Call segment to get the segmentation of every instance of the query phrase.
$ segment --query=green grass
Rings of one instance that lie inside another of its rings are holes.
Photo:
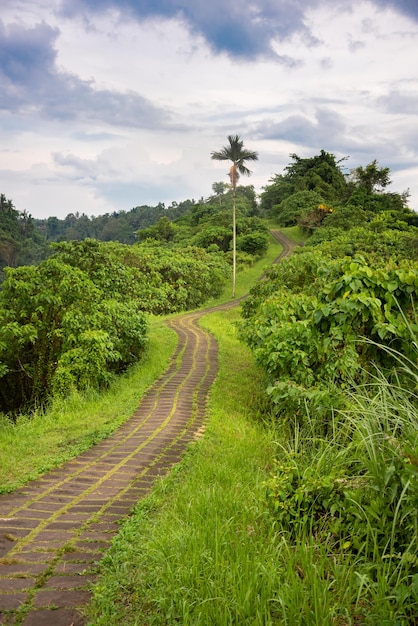
[[[206,435],[191,447],[183,462],[157,486],[152,495],[141,503],[121,531],[101,565],[101,573],[89,611],[90,626],[120,623],[130,626],[183,624],[187,626],[260,626],[281,625],[334,626],[379,624],[409,626],[418,612],[417,539],[417,410],[402,392],[380,379],[372,390],[357,388],[351,413],[335,415],[325,436],[322,427],[308,413],[303,421],[276,422],[263,407],[262,391],[266,382],[247,349],[237,339],[236,325],[238,309],[203,317],[202,324],[218,338],[220,371],[210,396]],[[284,516],[274,504],[281,499],[292,506]],[[281,488],[272,498],[271,492],[275,485]]]
[[[310,236],[307,232],[302,230],[299,226],[283,227],[278,225],[276,219],[272,218],[263,220],[267,227],[271,230],[279,230],[284,233],[287,237],[297,243],[304,243]]]
[[[260,277],[269,266],[271,266],[282,250],[282,246],[271,236],[269,246],[266,255],[257,261],[251,266],[237,272],[236,279],[236,300],[246,295],[250,289],[260,278]],[[231,301],[232,280],[227,282],[221,295],[219,298],[208,301],[205,306],[211,306]]]
[[[0,417],[0,493],[10,491],[50,469],[79,454],[107,436],[133,413],[145,391],[165,370],[177,343],[177,337],[173,331],[166,327],[160,319],[154,318],[150,324],[149,345],[142,361],[120,377],[115,377],[114,381],[109,389],[101,393],[77,394],[65,399],[55,399],[44,412],[38,411],[32,417],[20,416],[15,423]]]
[[[338,626],[383,624],[409,626],[418,612],[417,505],[417,403],[377,374],[372,388],[356,388],[350,413],[335,415],[325,437],[323,425],[307,414],[303,420],[276,423],[270,416],[262,397],[266,382],[248,350],[238,339],[236,325],[240,313],[238,308],[205,316],[201,324],[216,336],[219,344],[219,374],[210,394],[206,435],[191,446],[183,461],[141,502],[125,524],[102,563],[89,614],[91,626],[114,624],[138,625],[235,626],[305,625]],[[134,411],[141,394],[166,366],[175,345],[175,337],[158,318],[151,319],[150,349],[142,363],[117,380],[105,394],[56,401],[47,413],[30,419],[21,418],[16,426],[4,422],[0,431],[4,491],[69,458],[107,435]],[[252,269],[242,277],[241,289],[247,289],[256,276]],[[267,265],[263,258],[255,272]],[[276,503],[283,501],[285,514]],[[415,368],[409,375],[418,380]]]
[[[327,432],[308,414],[296,423],[273,421],[263,403],[264,379],[247,348],[238,341],[236,326],[239,308],[206,316],[201,323],[218,338],[220,371],[210,395],[206,435],[191,446],[183,461],[143,500],[121,530],[104,560],[89,612],[91,626],[118,624],[142,626],[183,624],[187,626],[358,625],[410,626],[418,613],[417,507],[418,503],[418,425],[416,400],[377,374],[374,386],[354,390],[350,412],[334,416]],[[177,340],[160,319],[151,319],[150,350],[142,363],[117,380],[107,393],[56,401],[48,411],[29,420],[22,417],[16,425],[0,421],[0,488],[7,491],[82,451],[111,432],[135,410],[140,396],[166,366]],[[278,253],[278,246],[269,248],[271,257],[237,276],[240,285],[236,295],[244,294]],[[411,363],[411,377],[418,382],[416,367]],[[283,515],[279,501],[291,506]],[[228,285],[221,300],[229,300]]]
[[[297,243],[303,243],[308,240],[310,235],[304,231],[298,226],[294,226],[290,227],[283,227],[285,228],[280,227],[280,230],[290,239]]]
[[[247,348],[238,342],[234,323],[238,317],[238,310],[209,315],[203,322],[220,340],[220,372],[211,394],[208,411],[209,419],[205,436],[191,447],[189,453],[174,473],[160,483],[151,497],[138,505],[136,512],[126,524],[103,563],[101,579],[95,589],[95,598],[90,615],[91,623],[97,626],[113,623],[134,624],[179,624],[189,625],[270,624],[276,609],[273,600],[277,586],[276,548],[277,542],[273,528],[266,518],[266,509],[260,506],[275,446],[271,435],[256,418],[260,393],[264,386],[264,377],[253,363]]]

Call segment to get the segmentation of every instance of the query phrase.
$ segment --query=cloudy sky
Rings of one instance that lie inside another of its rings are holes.
[[[116,0],[0,0],[0,189],[21,211],[25,209],[35,217],[66,216],[70,211],[98,215],[144,205],[210,196],[213,182],[227,179],[227,166],[210,160],[210,152],[222,148],[228,134],[240,134],[247,148],[259,151],[259,161],[250,165],[254,173],[249,181],[258,190],[289,163],[291,152],[307,158],[324,149],[345,160],[346,171],[377,159],[380,165],[392,168],[392,191],[411,190],[410,207],[418,208],[418,0]]]

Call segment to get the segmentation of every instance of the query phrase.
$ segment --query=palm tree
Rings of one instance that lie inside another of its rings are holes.
[[[225,146],[219,151],[215,151],[211,153],[211,158],[215,160],[222,161],[226,160],[232,162],[229,172],[230,181],[233,192],[233,271],[232,298],[235,297],[236,269],[236,188],[240,175],[250,176],[251,172],[246,166],[246,161],[254,161],[258,160],[258,152],[248,150],[244,148],[243,140],[237,135],[229,135],[227,138],[229,142],[229,146]]]

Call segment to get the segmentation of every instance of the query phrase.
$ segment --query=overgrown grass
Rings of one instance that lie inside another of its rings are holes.
[[[275,425],[278,445],[276,464],[267,486],[267,498],[272,516],[286,539],[282,545],[299,576],[290,575],[280,593],[287,617],[293,615],[298,595],[302,621],[282,623],[325,624],[415,624],[418,611],[418,397],[406,389],[390,384],[383,372],[377,372],[372,385],[353,387],[351,394],[351,409],[334,415],[324,436],[323,424],[308,414],[295,417],[294,421]],[[418,381],[418,370],[411,371],[408,363],[409,377]]]
[[[20,416],[15,423],[0,417],[0,492],[8,492],[25,482],[75,456],[104,438],[112,432],[133,413],[145,391],[165,370],[177,343],[177,337],[173,331],[165,326],[162,320],[153,317],[150,324],[149,344],[142,361],[120,377],[116,377],[108,390],[95,393],[78,394],[62,399],[54,399],[49,407],[30,416]]]
[[[264,485],[274,453],[274,442],[270,433],[255,419],[263,377],[253,364],[248,349],[237,341],[234,322],[238,317],[238,310],[210,315],[203,323],[220,339],[220,372],[210,397],[209,420],[204,438],[194,445],[177,470],[159,484],[152,497],[139,504],[136,513],[126,524],[103,563],[101,579],[95,590],[95,599],[90,613],[91,623],[97,626],[113,623],[134,624],[180,624],[197,626],[237,624],[270,624],[276,610],[274,599],[278,573],[276,564],[277,544],[273,527],[266,517],[266,508],[259,505],[264,499]]]

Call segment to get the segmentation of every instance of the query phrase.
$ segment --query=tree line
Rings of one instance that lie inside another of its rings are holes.
[[[152,237],[176,244],[196,236],[197,245],[202,241],[204,248],[211,237],[197,237],[202,229],[204,220],[218,212],[230,208],[232,203],[232,192],[229,186],[221,182],[213,184],[213,195],[199,200],[187,199],[179,203],[173,202],[167,208],[162,202],[155,206],[144,205],[135,207],[129,211],[121,211],[103,215],[89,217],[85,214],[77,212],[68,214],[63,220],[52,216],[46,219],[35,219],[26,210],[20,211],[15,207],[12,200],[1,194],[0,201],[0,283],[4,278],[4,267],[16,267],[21,265],[36,264],[47,257],[51,252],[50,243],[69,241],[81,241],[87,238],[96,239],[100,241],[116,241],[127,244],[133,244],[148,237]],[[239,214],[243,217],[256,217],[259,213],[255,192],[252,186],[238,188],[236,192]],[[218,237],[218,242],[223,249],[229,244],[228,237],[224,240]],[[171,225],[164,233],[164,226],[167,222]],[[159,220],[163,220],[158,228],[153,228]]]

